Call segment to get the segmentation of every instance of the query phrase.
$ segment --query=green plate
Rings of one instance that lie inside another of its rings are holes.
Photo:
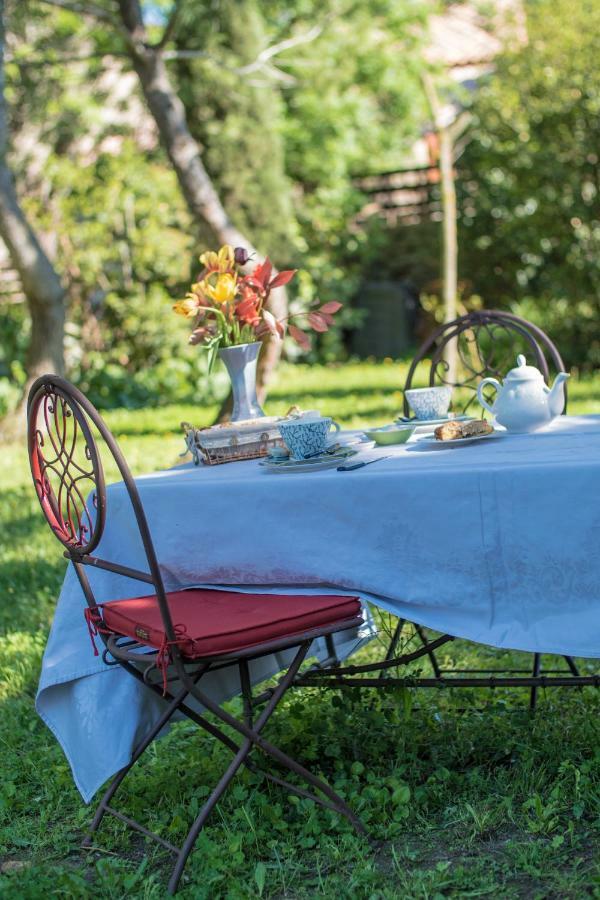
[[[391,425],[366,431],[364,432],[370,440],[373,440],[377,445],[384,446],[396,445],[405,443],[413,433],[415,429],[413,426],[405,426],[399,427]]]

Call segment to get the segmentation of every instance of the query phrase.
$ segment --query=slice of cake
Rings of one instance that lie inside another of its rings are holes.
[[[464,422],[451,421],[437,427],[434,432],[436,439],[444,441],[450,441],[458,439],[491,433],[493,430],[492,426],[484,419]]]
[[[445,441],[452,440],[463,437],[462,430],[462,426],[460,422],[453,421],[449,421],[437,427],[434,432],[435,436],[438,440],[443,440]]]

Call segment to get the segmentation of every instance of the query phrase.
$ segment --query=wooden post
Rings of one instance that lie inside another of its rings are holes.
[[[457,317],[457,263],[458,253],[457,230],[457,211],[454,175],[453,144],[450,130],[443,120],[442,109],[433,80],[426,72],[423,76],[423,82],[431,112],[434,126],[439,142],[439,156],[443,225],[443,237],[442,244],[444,321],[449,322]],[[457,370],[457,351],[456,340],[447,342],[444,356],[447,367],[447,379],[450,383],[455,381]]]

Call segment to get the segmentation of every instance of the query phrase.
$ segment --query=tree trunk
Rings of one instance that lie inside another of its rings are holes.
[[[133,66],[137,74],[144,97],[157,126],[161,140],[175,171],[183,194],[192,215],[197,221],[208,224],[220,243],[246,247],[258,260],[262,257],[247,238],[234,225],[227,214],[202,161],[200,148],[189,129],[184,106],[173,86],[160,49],[149,46],[138,0],[119,0],[121,19],[131,37],[130,52]],[[281,356],[281,341],[267,339],[261,355],[258,372],[258,394],[260,403],[264,400],[266,389]],[[272,293],[269,306],[276,318],[287,315],[287,295],[283,288]]]
[[[4,162],[0,160],[0,235],[7,247],[13,264],[19,274],[27,301],[31,318],[31,334],[27,357],[27,374],[30,381],[46,371],[64,375],[64,351],[63,347],[65,312],[64,308],[65,292],[58,276],[27,221],[19,205],[10,171]]]
[[[31,319],[31,335],[26,364],[27,382],[23,399],[17,412],[3,423],[3,434],[11,434],[25,430],[24,409],[28,388],[35,378],[46,372],[64,374],[64,353],[65,291],[57,274],[27,220],[19,204],[12,176],[6,161],[8,145],[8,123],[4,90],[4,1],[0,0],[0,235],[6,245],[13,265],[19,274],[28,305]]]

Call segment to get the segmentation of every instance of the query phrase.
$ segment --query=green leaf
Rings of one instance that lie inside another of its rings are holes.
[[[255,868],[254,875],[255,882],[257,886],[258,892],[260,897],[262,897],[264,891],[266,876],[266,868],[264,863],[261,861],[257,863]]]
[[[407,804],[410,800],[411,796],[411,791],[409,785],[401,785],[395,789],[392,795],[392,802],[396,805],[403,805]]]

